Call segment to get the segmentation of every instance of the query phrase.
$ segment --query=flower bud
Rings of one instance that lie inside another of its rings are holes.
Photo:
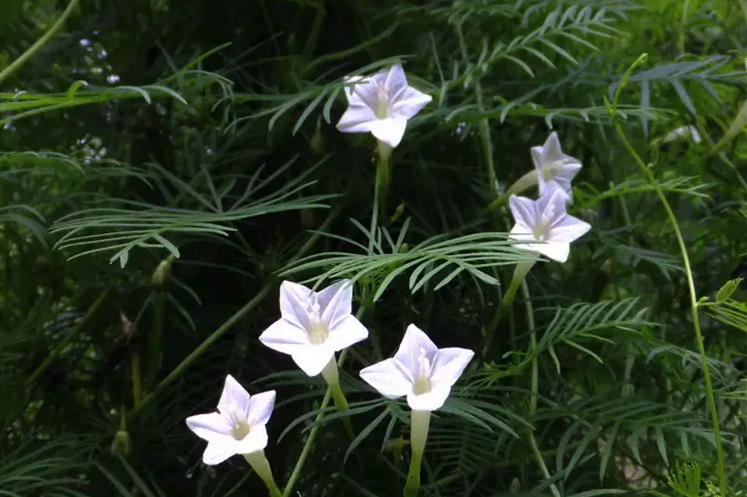
[[[315,154],[320,154],[324,152],[324,140],[323,135],[321,131],[321,119],[318,119],[316,125],[315,131],[312,137],[310,142],[310,146],[312,150]]]
[[[120,455],[126,457],[130,455],[131,451],[131,440],[129,434],[126,430],[120,429],[115,435],[110,448],[111,455]]]
[[[152,278],[152,284],[160,289],[167,283],[170,276],[171,269],[171,265],[175,259],[174,255],[169,255],[167,258],[161,261],[153,273]]]

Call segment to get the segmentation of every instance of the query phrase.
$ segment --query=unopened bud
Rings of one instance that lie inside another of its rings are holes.
[[[131,440],[129,434],[126,430],[120,429],[115,435],[110,448],[111,455],[120,455],[126,457],[131,453]]]
[[[387,440],[385,447],[385,451],[391,451],[396,464],[402,460],[402,456],[403,452],[406,442],[402,436],[395,439],[391,439]]]
[[[153,273],[152,278],[152,284],[157,287],[161,288],[167,283],[170,276],[171,270],[171,266],[175,258],[173,255],[169,255],[167,258],[161,261]]]
[[[319,154],[323,153],[324,149],[324,140],[323,135],[321,131],[321,119],[318,119],[316,125],[315,131],[312,137],[310,142],[310,146],[312,150],[315,154]]]

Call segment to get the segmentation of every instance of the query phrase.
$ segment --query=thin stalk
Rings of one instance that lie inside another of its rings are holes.
[[[530,350],[532,355],[531,372],[531,394],[529,406],[529,417],[532,418],[536,413],[538,398],[538,362],[536,354],[537,344],[533,308],[526,282],[522,281],[521,285],[524,299],[528,326],[530,331]],[[549,480],[551,477],[535,439],[533,429],[529,428],[527,431],[530,445],[535,458],[545,479]],[[550,488],[554,497],[561,497],[560,493],[555,485],[551,483]]]
[[[144,397],[139,409],[134,409],[127,414],[128,418],[134,415],[152,402],[157,396],[162,391],[179,377],[223,335],[247,314],[256,308],[276,285],[274,280],[264,285],[254,298],[237,311],[210,335],[191,353],[163,379]],[[289,261],[289,265],[305,255],[339,215],[343,209],[342,205],[334,210],[320,227]]]
[[[485,163],[489,189],[493,194],[495,198],[494,202],[500,198],[500,193],[495,172],[494,158],[492,141],[490,135],[490,131],[488,119],[484,117],[478,120],[478,130],[481,142]],[[461,28],[461,24],[457,23],[455,29],[462,57],[465,63],[469,66],[470,63],[466,45]],[[475,95],[478,112],[480,113],[484,112],[483,97],[482,89],[479,79],[474,79]]]
[[[141,376],[139,354],[133,350],[130,354],[131,372],[132,392],[134,409],[139,409],[143,398],[142,391]]]
[[[21,55],[3,70],[0,73],[0,82],[2,82],[16,71],[32,57],[60,30],[81,0],[72,0],[54,24],[49,29],[49,30]]]
[[[341,388],[339,380],[339,374],[337,365],[334,356],[329,362],[322,372],[322,376],[331,390],[333,400],[338,412],[343,413],[349,411],[349,406],[345,396]],[[354,438],[354,431],[349,416],[342,418],[346,431],[352,440]]]
[[[160,289],[156,289],[153,296],[154,326],[152,336],[148,344],[148,354],[147,375],[145,385],[146,390],[150,391],[156,380],[160,368],[161,354],[161,347],[165,324],[165,292]]]
[[[694,330],[703,373],[704,384],[707,403],[711,418],[716,446],[717,468],[721,496],[727,496],[727,486],[724,455],[717,410],[708,361],[705,349],[699,320],[697,295],[687,249],[675,215],[653,173],[640,157],[627,139],[617,116],[616,108],[620,92],[627,83],[632,72],[636,67],[647,60],[647,54],[643,54],[630,68],[623,79],[616,92],[610,109],[614,127],[623,144],[656,192],[675,234],[685,269],[690,301],[691,318]]]
[[[101,293],[91,306],[83,317],[71,331],[46,358],[34,371],[25,383],[27,387],[34,383],[39,376],[44,372],[59,354],[74,338],[83,327],[87,325],[99,309],[105,300],[111,293],[111,289],[106,289]]]
[[[289,497],[295,485],[299,478],[304,465],[310,453],[315,440],[321,427],[320,421],[324,416],[324,410],[329,404],[332,399],[332,388],[328,386],[320,407],[320,411],[315,420],[315,424],[311,430],[297,461],[293,469],[283,493],[281,497]],[[346,357],[347,349],[342,351],[337,362],[338,367],[342,365]],[[359,308],[359,315],[361,313]]]
[[[323,411],[329,404],[332,398],[332,390],[329,386],[326,391],[320,407],[320,411],[315,420],[315,424],[312,428],[302,450],[281,497],[289,497],[296,483],[300,476],[304,464],[310,453],[314,442],[321,427],[320,421],[324,416]],[[344,362],[348,349],[344,349],[341,353],[337,363],[337,368],[341,367]],[[356,313],[356,318],[360,320],[367,308],[366,306],[361,306]]]
[[[420,485],[420,478],[423,456],[429,430],[431,411],[425,411],[413,410],[411,413],[411,440],[410,438],[412,456],[404,489],[404,497],[416,497],[419,491]]]
[[[244,458],[263,481],[267,488],[271,497],[281,497],[282,493],[278,487],[273,476],[271,468],[263,450],[249,454],[244,454]]]
[[[379,140],[377,149],[378,159],[376,173],[373,209],[370,229],[368,250],[369,254],[373,254],[376,237],[378,219],[380,208],[383,212],[385,208],[389,182],[390,182],[390,169],[391,147],[380,141]]]

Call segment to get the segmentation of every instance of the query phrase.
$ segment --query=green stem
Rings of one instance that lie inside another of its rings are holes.
[[[404,489],[404,497],[413,497],[417,496],[420,485],[420,476],[423,456],[429,428],[431,412],[425,411],[413,410],[411,413],[411,446],[412,458],[410,464],[406,483]]]
[[[0,73],[0,82],[2,82],[16,71],[42,48],[62,27],[77,6],[80,0],[72,0],[60,16],[44,35],[37,40],[34,44],[3,70]]]
[[[535,261],[530,261],[528,262],[521,262],[516,265],[510,285],[501,302],[502,308],[507,309],[512,305],[519,287],[522,283],[528,273],[534,265]]]
[[[256,308],[276,285],[274,280],[264,285],[254,298],[237,311],[209,336],[147,394],[140,405],[140,409],[134,409],[127,414],[128,418],[134,415],[152,402],[157,396],[162,391],[179,377],[223,335],[247,314]],[[288,264],[295,262],[307,253],[342,211],[342,206],[335,209],[328,217],[322,225],[299,250],[290,260]]]
[[[145,385],[146,390],[150,391],[156,380],[160,368],[161,356],[161,346],[165,323],[165,293],[162,289],[157,289],[154,294],[153,299],[154,323],[153,334],[148,344],[148,354],[147,375]]]
[[[93,317],[99,309],[105,300],[110,294],[112,290],[108,289],[102,292],[94,302],[83,317],[71,331],[34,371],[29,378],[25,381],[27,387],[33,384],[36,380],[54,360],[59,354],[74,338],[77,334]]]
[[[483,347],[483,359],[487,359],[491,351],[493,345],[495,332],[502,318],[506,311],[510,311],[518,289],[528,273],[537,261],[526,261],[517,263],[508,289],[502,298],[500,308],[496,310],[495,315],[486,332]],[[515,332],[513,326],[511,326],[512,337],[511,335],[512,348],[515,350]]]
[[[242,455],[252,468],[264,482],[268,490],[271,497],[281,497],[282,494],[275,481],[268,461],[263,450],[249,454]]]
[[[373,254],[376,237],[378,219],[380,210],[385,214],[385,209],[389,183],[390,181],[390,167],[391,147],[379,140],[377,149],[378,159],[376,174],[373,210],[370,229],[368,250],[369,254]]]
[[[142,401],[142,393],[141,376],[139,356],[137,352],[134,351],[130,353],[131,370],[132,392],[134,409],[139,409]]]
[[[530,331],[530,354],[532,355],[531,372],[531,394],[529,406],[529,417],[533,418],[536,413],[538,398],[538,378],[539,374],[538,370],[537,345],[533,308],[526,282],[522,281],[521,285],[524,298],[528,326]],[[529,428],[527,431],[530,445],[535,458],[545,479],[549,480],[551,477],[542,455],[536,442],[533,429]],[[551,483],[550,488],[554,497],[560,497],[560,493],[555,485]]]
[[[320,421],[324,416],[324,410],[329,404],[332,399],[332,388],[328,387],[320,407],[320,411],[315,420],[314,425],[310,431],[301,453],[296,463],[283,493],[281,497],[289,497],[295,485],[299,478],[304,465],[311,451],[312,447],[321,427]],[[337,362],[338,367],[342,365],[346,357],[347,349],[342,351]],[[361,314],[360,309],[358,314]]]
[[[333,357],[321,373],[331,391],[335,406],[340,413],[346,413],[349,409],[349,405],[339,383],[339,374],[335,358]],[[346,430],[351,439],[355,439],[354,432],[349,416],[342,418]]]
[[[696,338],[696,343],[700,357],[707,403],[711,418],[716,446],[717,467],[721,497],[727,495],[727,486],[724,455],[717,410],[708,361],[705,349],[699,320],[697,296],[692,271],[686,246],[675,215],[656,179],[651,170],[640,157],[625,136],[622,126],[617,118],[617,103],[621,90],[626,85],[633,70],[647,59],[647,55],[643,54],[629,69],[616,91],[610,110],[615,129],[623,144],[656,192],[675,234],[685,269],[690,301],[691,318]]]
[[[481,118],[478,122],[478,130],[480,137],[487,172],[489,189],[495,197],[494,203],[500,198],[500,194],[496,178],[493,154],[493,148],[488,120],[487,118]],[[468,67],[470,63],[466,45],[461,28],[461,24],[457,23],[455,29],[462,57],[465,63]],[[483,114],[484,110],[482,89],[479,79],[475,78],[475,95],[478,112]]]

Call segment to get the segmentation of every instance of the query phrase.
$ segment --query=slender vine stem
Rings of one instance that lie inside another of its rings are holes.
[[[708,361],[705,349],[699,320],[697,295],[694,282],[692,270],[685,242],[676,217],[653,173],[637,153],[625,135],[616,113],[617,102],[621,91],[626,85],[633,70],[647,60],[647,54],[642,54],[636,62],[631,66],[616,90],[610,109],[613,124],[617,133],[623,144],[656,192],[675,234],[684,265],[689,293],[691,316],[702,367],[706,399],[711,418],[716,446],[717,468],[721,496],[727,496],[727,487],[723,446],[721,438],[719,421]]]
[[[283,493],[281,497],[289,497],[293,489],[299,478],[304,465],[310,453],[321,426],[320,422],[324,416],[324,410],[329,404],[332,399],[332,388],[328,386],[321,404],[319,412],[315,419],[315,424],[311,430],[297,461],[293,469]],[[337,363],[340,368],[346,358],[347,349],[342,351]]]
[[[273,279],[264,285],[261,289],[253,298],[237,311],[212,333],[145,396],[140,404],[139,408],[135,408],[127,414],[128,419],[151,403],[157,396],[162,391],[179,377],[223,335],[247,314],[258,306],[276,285],[276,281]],[[290,265],[305,255],[339,215],[343,209],[341,205],[331,213],[322,225],[298,251],[289,262]]]
[[[529,408],[529,417],[532,418],[536,413],[538,398],[538,380],[539,376],[537,355],[536,357],[537,342],[532,304],[526,281],[522,280],[521,285],[524,301],[527,319],[527,323],[530,333],[530,350],[532,355],[531,370],[531,394]],[[533,429],[529,428],[527,432],[531,449],[543,475],[546,480],[550,480],[551,476],[540,451],[535,438]],[[562,497],[555,484],[553,483],[549,486],[554,497]]]
[[[25,382],[27,387],[33,384],[37,379],[50,365],[59,354],[75,337],[82,328],[85,327],[97,312],[111,292],[111,288],[102,291],[83,317],[78,321],[76,325],[71,331],[57,346],[33,372],[29,378]]]
[[[310,453],[315,440],[321,427],[320,421],[324,416],[324,410],[329,404],[333,396],[332,388],[328,386],[321,404],[320,410],[315,419],[315,424],[312,428],[296,463],[282,495],[282,497],[289,497],[300,476],[302,470],[306,460]],[[337,363],[338,369],[342,366],[346,357],[348,349],[344,349],[341,353]],[[360,320],[367,308],[364,304],[358,310],[355,317]]]
[[[32,57],[60,30],[81,0],[71,0],[66,8],[52,26],[30,47],[22,54],[3,70],[0,73],[0,83],[9,77]]]
[[[379,140],[377,150],[378,160],[376,169],[375,186],[373,206],[369,237],[368,251],[371,256],[375,245],[379,213],[385,207],[390,175],[391,148]]]

